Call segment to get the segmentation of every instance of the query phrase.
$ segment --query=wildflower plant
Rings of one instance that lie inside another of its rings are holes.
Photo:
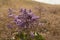
[[[33,31],[32,29],[36,30],[36,28],[38,28],[38,24],[39,24],[39,16],[36,16],[35,14],[34,15],[31,9],[30,10],[22,9],[22,7],[19,12],[19,15],[15,15],[13,14],[11,9],[8,9],[9,10],[9,13],[8,14],[9,17],[13,17],[14,20],[13,20],[16,25],[24,29],[22,31],[18,32],[18,34],[15,35],[15,38],[19,38],[15,40],[20,40],[21,39],[21,40],[43,40],[42,36],[38,34],[38,32],[36,33],[31,32],[31,30]],[[40,39],[41,36],[41,39]],[[34,29],[35,28],[35,29]],[[30,30],[29,30],[30,29]]]

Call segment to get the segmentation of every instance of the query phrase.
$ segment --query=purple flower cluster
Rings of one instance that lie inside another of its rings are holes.
[[[30,24],[37,20],[38,18],[39,20],[39,16],[37,16],[33,14],[31,8],[30,10],[22,9],[21,7],[19,15],[15,15],[14,17],[14,21],[16,24],[17,25],[22,27],[26,27],[24,26],[28,27],[29,25]],[[12,12],[11,8],[10,10],[9,8],[9,16],[11,16],[12,15],[13,16]]]

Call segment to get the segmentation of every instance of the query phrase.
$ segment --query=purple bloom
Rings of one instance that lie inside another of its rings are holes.
[[[25,8],[23,11],[23,13],[26,13],[27,12]]]
[[[19,21],[16,22],[17,25],[21,25],[23,23]]]
[[[25,23],[23,22],[17,21],[17,25],[23,27],[25,26]]]
[[[22,20],[18,19],[17,18],[17,22],[22,22]]]
[[[9,14],[13,14],[11,13],[13,12],[11,8],[9,8],[8,11]]]
[[[34,34],[34,32],[30,32],[31,37],[32,37],[36,36]]]
[[[17,18],[15,18],[14,22],[15,20],[15,23],[19,22],[23,22],[19,19]]]
[[[23,9],[23,14],[27,14],[28,13],[26,9]]]
[[[19,26],[23,26],[24,22],[22,19],[17,18],[14,20],[17,25]]]
[[[39,16],[34,16],[33,15],[32,20],[36,20],[39,19]]]
[[[35,20],[39,19],[39,16],[36,16],[32,13],[31,8],[28,12],[26,9],[22,9],[19,11],[22,13],[18,15],[14,15],[12,14],[12,10],[10,8],[9,11],[10,12],[9,16],[13,16],[14,17],[14,21],[16,24],[17,25],[24,27],[24,26],[28,27],[31,22],[32,24],[34,20],[35,22]]]
[[[12,14],[7,15],[10,17],[11,17],[15,16]]]
[[[16,18],[21,19],[24,17],[22,15],[17,15],[19,16]]]
[[[19,12],[23,12],[23,11],[22,7]]]
[[[9,8],[8,11],[8,15],[9,17],[13,17],[15,15],[11,13],[13,13],[13,12],[11,8]]]
[[[14,16],[15,21],[17,18],[18,20],[18,16]]]
[[[31,13],[32,12],[30,8],[29,13]]]
[[[23,14],[26,14],[27,13],[26,9],[22,8],[21,8],[20,12]]]
[[[8,29],[9,28],[10,28],[14,27],[10,24],[7,24]]]
[[[35,15],[31,12],[32,13],[28,13],[28,15],[33,16]]]

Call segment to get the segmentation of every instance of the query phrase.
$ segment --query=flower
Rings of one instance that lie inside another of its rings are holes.
[[[33,10],[29,9],[29,13],[33,12],[31,11]]]
[[[11,15],[12,13],[13,12],[11,8],[8,9],[8,14]]]
[[[9,22],[7,25],[8,28],[12,28],[13,27]]]
[[[30,32],[30,34],[33,38],[35,36],[34,33],[35,32]]]
[[[14,18],[14,23],[15,21],[16,25],[23,26],[27,26],[28,28],[29,24],[34,23],[32,22],[40,18],[38,17],[40,16],[37,16],[33,14],[31,8],[28,12],[26,9],[22,8],[21,8],[20,12],[22,13],[18,15],[13,15],[12,13],[12,9],[9,9],[9,16],[15,17]]]
[[[13,12],[11,8],[9,8],[8,11],[8,15],[9,17],[13,17],[14,16]]]

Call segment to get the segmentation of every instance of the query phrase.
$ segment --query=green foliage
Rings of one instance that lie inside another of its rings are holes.
[[[43,40],[45,39],[41,36],[43,35],[39,35],[37,32],[37,35],[35,37],[36,40]]]
[[[38,33],[34,33],[34,36],[32,38],[30,34],[26,33],[26,34],[23,32],[20,33],[16,34],[16,38],[19,40],[21,39],[22,40],[46,40],[42,37],[43,36]]]

